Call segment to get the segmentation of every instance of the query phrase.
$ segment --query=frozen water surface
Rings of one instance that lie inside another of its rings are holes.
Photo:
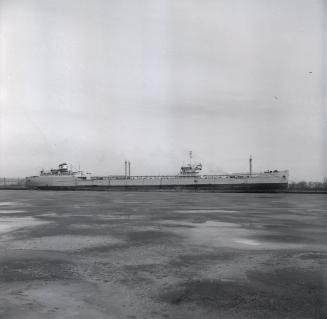
[[[7,319],[28,318],[110,318],[127,319],[150,318],[158,319],[177,318],[213,319],[220,318],[265,319],[286,318],[323,318],[327,312],[327,302],[325,297],[327,292],[327,234],[326,195],[286,194],[250,194],[105,192],[0,191],[0,294],[1,316]]]

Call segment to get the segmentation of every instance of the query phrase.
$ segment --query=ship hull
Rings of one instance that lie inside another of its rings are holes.
[[[28,187],[32,189],[45,190],[79,191],[142,191],[144,192],[155,191],[188,192],[188,191],[195,192],[215,192],[219,193],[228,192],[243,193],[241,192],[258,193],[262,193],[283,192],[288,188],[288,184],[282,183],[264,183],[266,184],[236,185],[221,184],[219,185],[180,185],[158,186],[153,185],[139,186],[104,186],[100,185],[68,186],[40,186]]]
[[[37,189],[60,190],[88,190],[111,191],[192,191],[215,192],[277,192],[284,191],[288,186],[288,171],[284,171],[273,174],[258,174],[254,176],[236,176],[232,175],[228,176],[216,176],[212,175],[202,176],[183,177],[177,176],[166,176],[162,177],[140,176],[128,178],[106,177],[96,178],[89,180],[81,180],[73,176],[37,176],[28,178],[26,183],[29,188]]]

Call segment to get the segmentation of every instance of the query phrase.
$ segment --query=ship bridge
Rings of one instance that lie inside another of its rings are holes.
[[[195,176],[199,175],[199,173],[202,169],[202,164],[200,163],[194,165],[190,164],[181,167],[179,175],[182,176]]]
[[[189,164],[186,165],[181,167],[180,171],[179,176],[198,176],[200,171],[202,170],[202,164],[200,163],[196,164],[192,164],[192,151],[189,151]]]

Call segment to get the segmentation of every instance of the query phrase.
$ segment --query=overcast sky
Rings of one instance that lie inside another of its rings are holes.
[[[320,180],[327,175],[326,116],[324,110],[326,53],[324,46],[326,9],[322,0],[82,0],[0,0],[1,19],[0,60],[1,105],[0,176],[19,176],[34,175],[42,168],[56,167],[59,162],[66,161],[96,174],[123,174],[124,159],[132,161],[132,174],[174,174],[187,159],[189,149],[193,150],[194,160],[202,162],[206,173],[247,171],[248,157],[252,153],[255,171],[270,169],[289,169],[292,180]]]

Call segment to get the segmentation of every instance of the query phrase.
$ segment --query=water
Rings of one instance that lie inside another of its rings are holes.
[[[0,191],[0,193],[0,283],[6,284],[0,292],[0,301],[6,299],[1,305],[6,318],[41,318],[45,313],[48,318],[169,318],[232,318],[320,318],[326,313],[327,271],[327,194],[258,194],[125,192]]]
[[[83,236],[96,236],[103,228],[107,229],[111,225],[122,225],[121,229],[115,227],[111,227],[118,237],[109,239],[107,233],[101,241],[101,236],[91,241],[96,245],[105,244],[109,242],[121,242],[126,230],[159,230],[182,236],[195,246],[230,247],[244,249],[255,246],[259,249],[322,248],[326,245],[326,213],[327,207],[325,194],[255,194],[189,193],[127,192],[87,192],[1,191],[0,196],[0,231],[23,229],[45,223],[50,224],[42,228],[46,237],[47,229],[53,236],[62,234],[67,237],[76,236],[70,240],[80,242]],[[48,242],[44,247],[51,247]],[[34,232],[41,230],[39,226]],[[55,234],[57,228],[60,234]]]

